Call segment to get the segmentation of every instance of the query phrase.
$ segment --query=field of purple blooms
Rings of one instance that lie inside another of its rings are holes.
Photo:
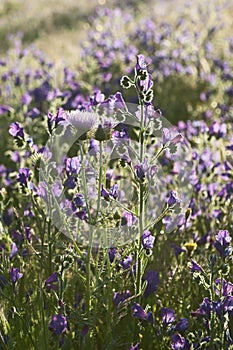
[[[88,31],[81,45],[80,60],[74,65],[58,66],[34,45],[25,44],[22,34],[11,36],[8,49],[0,58],[0,328],[0,349],[95,350],[202,350],[233,350],[233,215],[233,25],[226,15],[232,7],[230,3],[218,1],[199,3],[193,8],[188,0],[173,15],[167,2],[162,9],[167,16],[157,16],[156,11],[145,11],[136,0],[121,2],[111,1],[111,6],[97,6],[88,19]]]

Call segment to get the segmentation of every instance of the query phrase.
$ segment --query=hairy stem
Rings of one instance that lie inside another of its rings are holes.
[[[142,275],[141,277],[142,269],[142,262],[140,254],[142,243],[141,239],[143,232],[145,216],[144,190],[144,186],[142,182],[140,182],[139,189],[139,195],[138,212],[139,220],[137,249],[136,264],[136,287],[135,294],[139,294],[140,296],[142,285]],[[139,148],[140,146],[140,160],[139,158],[140,163],[142,163],[144,158],[145,149],[144,128],[144,106],[142,101],[140,102],[141,106],[141,111],[140,132],[139,139],[140,143]]]

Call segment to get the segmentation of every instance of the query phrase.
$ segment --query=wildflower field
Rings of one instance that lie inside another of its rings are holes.
[[[92,1],[82,4],[71,0],[65,5],[60,1],[49,3],[39,0],[36,6],[26,7],[27,1],[3,0],[0,6],[0,292],[0,349],[14,350],[87,350],[166,350],[233,349],[233,214],[233,40],[233,1],[177,1]]]

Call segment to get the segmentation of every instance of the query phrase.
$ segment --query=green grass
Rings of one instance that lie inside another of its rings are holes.
[[[80,42],[84,39],[86,31],[88,28],[87,19],[90,14],[99,1],[94,0],[83,2],[72,0],[67,0],[65,3],[61,0],[49,0],[51,1],[41,0],[34,1],[26,0],[1,0],[0,5],[0,55],[4,55],[10,44],[8,37],[9,33],[14,35],[18,32],[23,32],[23,43],[26,45],[33,43],[38,47],[46,52],[50,58],[56,60],[62,57],[71,61],[77,60],[80,47]]]

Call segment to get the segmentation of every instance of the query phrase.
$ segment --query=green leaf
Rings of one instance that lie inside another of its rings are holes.
[[[132,83],[129,77],[127,76],[123,76],[120,81],[120,85],[124,88],[127,89],[131,87],[132,85]]]
[[[149,90],[144,96],[144,102],[148,103],[152,102],[153,98],[153,90]]]
[[[175,154],[177,151],[177,146],[174,144],[170,144],[168,147],[169,151],[171,154]]]

